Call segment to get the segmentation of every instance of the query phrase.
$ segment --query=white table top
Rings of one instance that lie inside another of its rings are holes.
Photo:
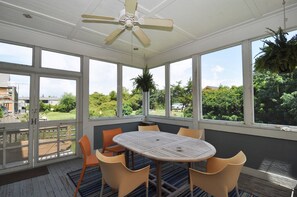
[[[119,144],[132,151],[142,155],[148,158],[160,161],[188,162],[194,162],[204,160],[211,157],[216,153],[216,149],[212,145],[205,141],[201,140],[169,133],[165,132],[145,131],[146,132],[134,131],[132,132],[126,132],[118,135],[113,138],[113,141]]]

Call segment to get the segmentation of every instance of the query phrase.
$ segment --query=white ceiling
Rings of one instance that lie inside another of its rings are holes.
[[[141,16],[161,18],[171,18],[174,22],[174,27],[172,31],[166,31],[147,29],[144,30],[151,40],[150,46],[144,48],[138,40],[127,30],[111,45],[104,45],[104,38],[117,28],[117,25],[111,24],[103,24],[95,23],[89,24],[81,22],[81,14],[107,15],[106,16],[118,17],[120,12],[124,7],[124,0],[18,0],[0,0],[0,24],[2,23],[24,28],[64,38],[110,50],[129,54],[134,47],[139,47],[138,51],[133,50],[133,54],[148,58],[156,56],[158,54],[166,52],[215,34],[218,32],[258,20],[262,18],[282,11],[282,0],[180,0],[138,0],[138,7],[137,9]],[[297,7],[297,0],[286,0],[286,9]],[[32,15],[32,19],[28,19],[23,16],[24,13]]]

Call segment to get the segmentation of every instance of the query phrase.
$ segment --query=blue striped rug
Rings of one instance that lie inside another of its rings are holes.
[[[172,196],[191,197],[188,183],[188,177],[187,166],[182,164],[164,163],[162,166],[162,173],[163,187],[162,196]],[[101,187],[101,173],[97,167],[93,167],[91,168],[87,168],[84,178],[79,189],[79,192],[82,197],[88,197],[99,196]],[[151,166],[149,193],[149,196],[155,196],[156,192],[156,189],[154,185],[155,181],[155,165],[149,160],[138,155],[135,159],[135,169],[138,169],[150,164]],[[75,186],[76,187],[82,169],[80,169],[67,173],[67,174]],[[131,197],[140,197],[145,196],[145,186],[140,186],[127,196]],[[109,186],[105,185],[104,190],[104,197],[117,197],[117,192],[113,191]],[[196,187],[194,191],[194,196],[199,197],[208,197],[207,193]],[[240,196],[243,197],[255,197],[255,196],[246,192],[239,190]],[[236,192],[234,190],[229,193],[229,197],[236,197]]]

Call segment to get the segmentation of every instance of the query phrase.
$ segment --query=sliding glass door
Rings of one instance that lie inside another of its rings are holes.
[[[77,114],[77,99],[76,95],[77,85],[77,81],[73,79],[65,79],[49,77],[39,77],[39,96],[38,131],[37,141],[38,146],[36,154],[38,158],[38,161],[42,161],[76,154]]]
[[[31,123],[30,120],[31,120],[30,99],[30,76],[22,74],[16,74],[7,72],[9,73],[0,73],[0,169],[3,169],[23,165],[28,165],[32,159],[32,143],[30,143],[30,139],[33,139]]]

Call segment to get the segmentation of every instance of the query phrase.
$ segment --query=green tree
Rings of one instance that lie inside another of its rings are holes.
[[[117,99],[117,95],[116,91],[111,91],[109,94],[111,100],[112,100],[116,101]]]
[[[122,112],[124,116],[127,116],[132,114],[133,110],[131,106],[127,104],[124,104],[123,107],[123,112]]]
[[[230,87],[232,88],[225,86],[221,86],[218,88],[207,88],[203,89],[202,94],[202,99],[203,117],[206,119],[222,120],[239,121],[243,121],[243,87],[241,86],[238,87],[234,86]]]
[[[280,74],[272,73],[268,71],[264,72],[254,72],[254,81],[255,117],[255,121],[259,123],[278,124],[293,125],[297,125],[297,121],[295,117],[297,117],[296,104],[297,70],[292,73],[284,74]]]
[[[3,118],[4,114],[4,113],[1,106],[0,107],[0,118]]]
[[[57,108],[58,111],[63,112],[69,112],[74,109],[76,108],[76,97],[70,93],[64,93],[64,94],[61,98],[59,104]]]

